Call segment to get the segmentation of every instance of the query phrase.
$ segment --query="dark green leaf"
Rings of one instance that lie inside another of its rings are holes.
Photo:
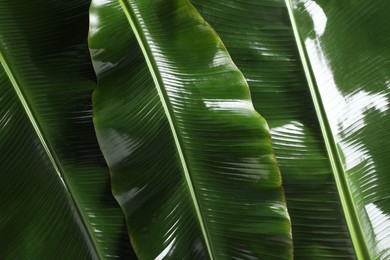
[[[389,136],[390,122],[389,107],[390,47],[390,31],[388,15],[390,8],[390,2],[385,0],[371,1],[294,1],[288,6],[292,9],[291,16],[303,59],[305,65],[306,73],[320,123],[328,148],[337,183],[357,255],[362,259],[388,259],[390,255],[390,177],[389,173],[390,165],[389,154],[390,140]]]
[[[291,259],[290,228],[281,186],[279,173],[272,150],[267,124],[254,110],[250,100],[248,88],[242,75],[232,62],[224,47],[212,29],[186,0],[108,1],[94,0],[91,11],[90,47],[99,81],[99,85],[94,94],[95,123],[99,142],[112,173],[113,191],[126,216],[132,242],[140,259],[259,259]]]
[[[73,0],[65,1],[31,1],[14,0],[0,2],[0,186],[0,259],[80,259],[120,257],[127,258],[131,256],[127,234],[121,212],[110,192],[108,171],[97,144],[92,122],[91,107],[91,94],[94,87],[92,67],[89,60],[86,39],[88,28],[88,1]]]
[[[286,188],[287,202],[292,220],[295,255],[296,259],[342,258],[357,257],[361,259],[388,259],[390,255],[390,203],[388,199],[390,193],[388,130],[390,126],[389,108],[390,34],[388,15],[390,8],[388,1],[344,1],[298,0],[286,1],[287,6],[278,0],[248,1],[211,1],[193,0],[196,6],[222,37],[235,61],[246,76],[252,91],[255,106],[270,123],[274,145]],[[337,209],[339,205],[336,190],[339,194],[356,254],[352,251],[342,215]],[[332,171],[336,181],[329,177]],[[299,45],[294,44],[294,35]],[[286,6],[291,12],[287,15]]]
[[[299,259],[317,259],[354,258],[354,251],[349,236],[337,190],[321,132],[302,67],[291,26],[286,6],[284,0],[227,0],[223,1],[215,0],[191,0],[204,17],[217,31],[231,54],[234,61],[244,74],[251,90],[254,106],[267,120],[270,126],[273,145],[282,175],[285,189],[288,209],[291,217],[294,246],[294,258]]]

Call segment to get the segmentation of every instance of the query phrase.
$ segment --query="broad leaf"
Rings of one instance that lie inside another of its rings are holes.
[[[0,192],[0,259],[89,259],[117,257],[130,257],[131,253],[123,216],[110,191],[108,170],[98,147],[92,123],[91,106],[91,94],[94,87],[92,66],[89,61],[86,40],[88,28],[88,1],[73,0],[65,1],[35,1],[14,0],[0,2]]]
[[[387,15],[390,8],[388,1],[328,1],[294,0],[283,5],[282,1],[211,1],[193,0],[200,11],[221,36],[236,63],[246,76],[252,91],[255,106],[270,123],[276,153],[286,188],[287,203],[292,220],[294,244],[294,254],[297,259],[308,258],[312,259],[329,258],[389,259],[390,254],[390,204],[388,198],[390,194],[389,182],[388,131],[390,124],[388,112],[389,96],[389,82],[390,32]],[[350,245],[344,222],[348,223],[349,232],[354,246]],[[337,209],[340,205],[345,213],[346,221]],[[293,36],[298,40],[295,46]],[[332,171],[334,178],[329,178]],[[339,195],[341,204],[337,202]]]
[[[388,15],[390,8],[390,1],[364,1],[360,0],[352,2],[302,1],[294,1],[289,5],[296,35],[304,61],[305,69],[322,130],[329,153],[352,237],[358,257],[362,259],[388,259],[390,255],[390,179],[389,140],[390,118],[389,112],[390,32]]]
[[[144,1],[138,0],[108,1],[94,0],[91,10],[90,47],[99,84],[94,94],[94,120],[100,145],[111,170],[113,192],[125,213],[131,238],[137,255],[142,259],[291,259],[290,226],[282,191],[279,173],[272,150],[267,124],[253,109],[247,85],[242,75],[232,62],[224,46],[211,28],[186,0],[174,0]]]
[[[278,164],[281,170],[289,213],[291,217],[295,259],[317,259],[354,258],[354,252],[344,217],[339,197],[323,139],[302,68],[286,6],[284,0],[257,0],[245,1],[231,0],[227,1],[211,0],[192,0],[195,6],[209,23],[217,30],[233,59],[245,76],[250,88],[255,108],[265,117],[271,128],[271,134]]]

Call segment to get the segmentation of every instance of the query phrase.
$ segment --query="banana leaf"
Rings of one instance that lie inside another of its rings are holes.
[[[282,173],[288,207],[291,218],[294,244],[294,258],[299,259],[388,259],[390,255],[390,207],[388,131],[390,124],[388,109],[389,100],[390,42],[390,32],[388,16],[390,5],[388,1],[317,1],[306,0],[218,1],[192,0],[194,4],[205,18],[217,31],[226,45],[235,62],[245,75],[250,87],[255,107],[269,122],[277,159]]]
[[[110,190],[108,169],[100,152],[93,127],[91,107],[91,94],[95,85],[92,65],[88,56],[87,42],[89,1],[72,0],[66,1],[35,1],[14,0],[0,2],[0,199],[0,259],[75,259],[128,258],[132,256],[123,215]]]
[[[91,7],[89,43],[95,69],[98,76],[98,86],[93,95],[94,121],[100,146],[111,171],[113,193],[124,211],[132,243],[139,259],[290,259],[292,254],[290,224],[283,195],[279,171],[273,153],[267,124],[255,111],[251,102],[248,87],[243,76],[231,60],[224,46],[211,28],[187,0],[138,0],[108,1],[94,0]]]
[[[303,61],[305,71],[331,161],[350,231],[357,255],[361,259],[388,259],[390,255],[390,206],[389,143],[390,116],[388,112],[389,103],[390,41],[390,31],[388,15],[390,8],[390,1],[364,1],[360,0],[351,2],[299,1],[293,0],[289,6],[295,34]]]

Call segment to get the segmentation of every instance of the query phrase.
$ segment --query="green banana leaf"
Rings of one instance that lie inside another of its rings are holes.
[[[92,65],[88,56],[87,42],[89,1],[72,0],[64,1],[35,1],[14,0],[0,2],[0,192],[0,259],[73,259],[128,258],[132,255],[122,213],[110,191],[109,172],[99,149],[93,127],[91,107],[91,94],[95,85]]]
[[[330,259],[341,258],[346,259],[354,257],[354,252],[349,235],[331,168],[310,94],[302,68],[301,62],[292,31],[287,9],[284,0],[250,0],[245,1],[231,0],[227,1],[209,0],[191,0],[203,16],[216,30],[226,45],[234,61],[244,74],[249,85],[255,107],[266,119],[270,126],[276,157],[282,174],[288,209],[291,217],[295,259]]]
[[[390,2],[382,0],[376,1],[331,2],[323,1],[297,1],[293,0],[289,6],[295,34],[303,61],[304,68],[311,91],[337,183],[357,255],[361,259],[390,259],[390,186],[389,163],[390,141],[389,137],[390,121],[388,110],[389,105],[390,41],[390,31],[388,15],[390,8]]]
[[[194,4],[205,18],[217,31],[226,45],[234,61],[243,72],[250,86],[255,107],[269,122],[277,159],[282,173],[288,207],[291,218],[294,244],[294,258],[299,259],[355,259],[388,259],[390,255],[390,204],[388,132],[390,121],[388,110],[389,99],[390,43],[390,32],[388,16],[390,5],[389,1],[323,1],[300,0],[286,1],[278,0],[244,1],[235,0],[221,1],[192,0]]]
[[[113,192],[125,214],[132,243],[140,259],[290,259],[292,254],[290,224],[283,196],[279,172],[273,153],[267,124],[255,111],[251,102],[248,87],[242,75],[232,62],[225,48],[215,33],[187,0],[140,0],[106,1],[96,0],[92,2],[90,18],[90,48],[99,84],[93,95],[94,121],[100,146],[111,171]]]

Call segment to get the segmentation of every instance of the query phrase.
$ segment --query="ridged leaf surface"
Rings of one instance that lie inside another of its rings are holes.
[[[0,197],[0,259],[87,259],[127,257],[132,256],[122,213],[111,193],[108,170],[98,146],[92,122],[91,94],[94,87],[93,69],[88,56],[87,42],[89,1],[72,0],[68,1],[30,1],[0,1]]]
[[[389,162],[387,147],[389,118],[388,112],[389,86],[389,50],[390,36],[387,16],[390,6],[386,1],[313,1],[309,0],[275,1],[211,1],[194,0],[195,5],[221,36],[236,63],[243,72],[251,88],[256,109],[266,117],[270,124],[276,153],[286,188],[287,202],[292,219],[294,246],[294,256],[298,259],[307,258],[311,259],[330,258],[388,259],[390,243],[388,170]],[[351,236],[354,247],[349,242]],[[344,222],[342,208],[346,217]]]
[[[142,259],[291,259],[290,227],[282,191],[279,172],[272,150],[267,124],[255,111],[251,102],[248,87],[241,73],[232,62],[225,48],[213,30],[186,0],[132,1],[101,1],[95,0],[91,9],[90,47],[99,84],[94,94],[94,120],[100,145],[111,170],[113,191],[126,216],[131,239],[137,255]]]
[[[353,259],[355,255],[344,216],[331,167],[316,113],[302,66],[294,36],[287,8],[284,0],[228,0],[223,1],[213,0],[192,0],[195,6],[203,16],[215,29],[225,44],[234,61],[243,73],[249,85],[255,107],[266,119],[270,126],[272,139],[285,190],[288,209],[291,219],[295,259]]]
[[[388,17],[390,2],[385,0],[373,1],[321,1],[293,0],[289,4],[296,36],[304,62],[306,73],[328,148],[349,224],[357,255],[361,259],[390,259],[390,177],[389,173],[390,165],[389,133],[390,123],[389,107],[390,45],[390,25]]]

